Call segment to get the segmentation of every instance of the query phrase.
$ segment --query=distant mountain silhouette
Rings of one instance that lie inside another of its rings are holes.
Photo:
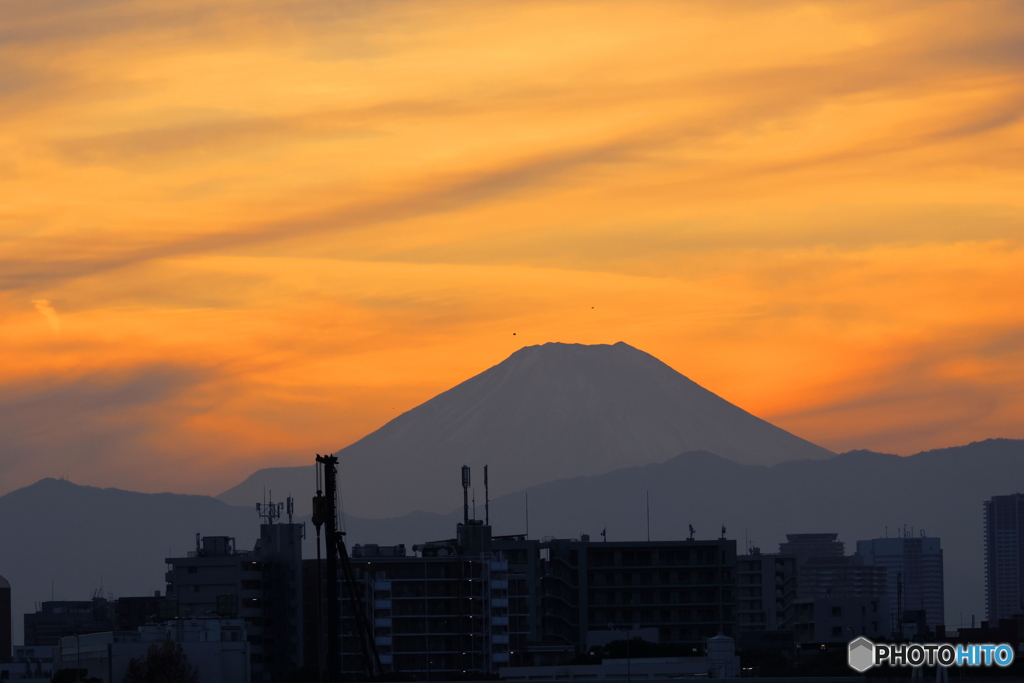
[[[746,538],[766,552],[776,552],[786,533],[836,531],[852,554],[856,541],[912,529],[940,537],[945,557],[946,613],[949,625],[984,617],[983,499],[1024,491],[1024,440],[996,439],[904,457],[863,451],[848,452],[827,460],[785,462],[770,467],[739,464],[707,452],[686,452],[664,462],[620,469],[606,474],[553,481],[492,499],[490,518],[496,534],[522,533],[526,531],[525,498],[529,496],[530,537],[575,537],[588,532],[595,543],[604,527],[610,540],[641,540],[647,538],[645,498],[650,493],[652,540],[685,539],[688,524],[694,524],[698,538],[717,538],[723,525],[742,551]],[[253,546],[260,522],[251,503],[237,508],[209,497],[140,493],[80,486],[49,478],[0,498],[0,573],[11,582],[17,643],[21,642],[21,614],[38,601],[49,599],[52,577],[58,598],[85,599],[102,583],[117,596],[163,590],[163,560],[171,546],[175,556],[194,548],[195,534],[235,536],[240,549]],[[411,544],[451,537],[462,514],[460,500],[452,500],[449,514],[415,512],[389,519],[344,518],[349,543]],[[313,528],[307,523],[306,557],[315,557]],[[478,499],[477,517],[484,515]]]
[[[461,497],[459,466],[472,465],[478,504],[483,502],[482,466],[489,463],[493,496],[566,477],[597,475],[628,466],[661,462],[684,451],[705,450],[738,463],[771,465],[790,460],[830,458],[835,454],[753,416],[703,388],[649,354],[621,342],[613,345],[547,344],[522,348],[499,364],[420,405],[337,453],[345,503],[350,512],[365,517],[382,517],[419,510],[445,512]],[[311,467],[264,469],[217,497],[234,505],[259,500],[264,488],[296,495],[300,510],[307,513],[314,480]]]
[[[195,534],[235,536],[240,548],[252,548],[259,534],[259,520],[254,507],[244,508],[230,506],[211,497],[165,493],[148,494],[78,485],[65,480],[48,478],[0,497],[0,573],[11,582],[15,644],[22,644],[23,613],[34,610],[33,603],[51,599],[51,580],[55,599],[88,600],[103,585],[104,592],[113,591],[116,596],[150,594],[165,589],[163,560],[171,552],[178,557],[195,548]]]

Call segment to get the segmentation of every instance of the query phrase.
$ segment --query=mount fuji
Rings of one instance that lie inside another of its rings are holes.
[[[610,346],[552,343],[522,348],[502,362],[406,412],[360,440],[337,452],[345,511],[361,517],[390,517],[418,510],[445,514],[461,501],[460,465],[470,465],[474,472],[474,488],[483,503],[482,467],[489,464],[492,497],[563,478],[600,475],[620,468],[663,462],[686,451],[707,451],[739,464],[771,466],[788,460],[816,460],[834,457],[833,453],[766,422],[705,389],[656,358],[621,341]],[[300,512],[306,513],[314,486],[313,466],[264,469],[217,497],[230,504],[251,505],[266,489],[295,495]]]

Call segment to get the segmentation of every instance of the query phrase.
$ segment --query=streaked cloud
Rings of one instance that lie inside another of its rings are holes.
[[[293,462],[351,442],[400,412],[499,361],[521,345],[548,341],[627,342],[652,353],[728,400],[832,449],[867,447],[904,453],[994,436],[1021,437],[1021,290],[1024,225],[1024,10],[1014,2],[706,2],[575,3],[372,3],[113,0],[85,3],[45,0],[7,5],[0,15],[0,376],[8,488],[54,473],[104,485],[217,493],[258,466]],[[70,471],[51,473],[42,456],[59,448]]]

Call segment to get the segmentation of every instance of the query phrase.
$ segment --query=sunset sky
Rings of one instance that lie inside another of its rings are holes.
[[[1024,4],[1009,1],[725,2],[354,2],[347,0],[0,0],[0,495],[46,476],[138,490],[219,493],[260,467],[309,463],[313,453],[337,450],[432,396],[494,365],[522,346],[547,342],[628,343],[661,359],[699,384],[760,417],[835,451],[864,448],[904,454],[992,437],[1024,438]]]

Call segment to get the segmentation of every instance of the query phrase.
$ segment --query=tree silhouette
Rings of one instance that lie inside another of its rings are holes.
[[[131,659],[123,683],[198,683],[198,672],[188,661],[181,646],[168,639],[161,645],[155,644],[150,646],[145,659]]]
[[[87,677],[88,669],[74,669],[64,668],[56,671],[51,679],[51,683],[102,683],[102,679],[95,677]]]

